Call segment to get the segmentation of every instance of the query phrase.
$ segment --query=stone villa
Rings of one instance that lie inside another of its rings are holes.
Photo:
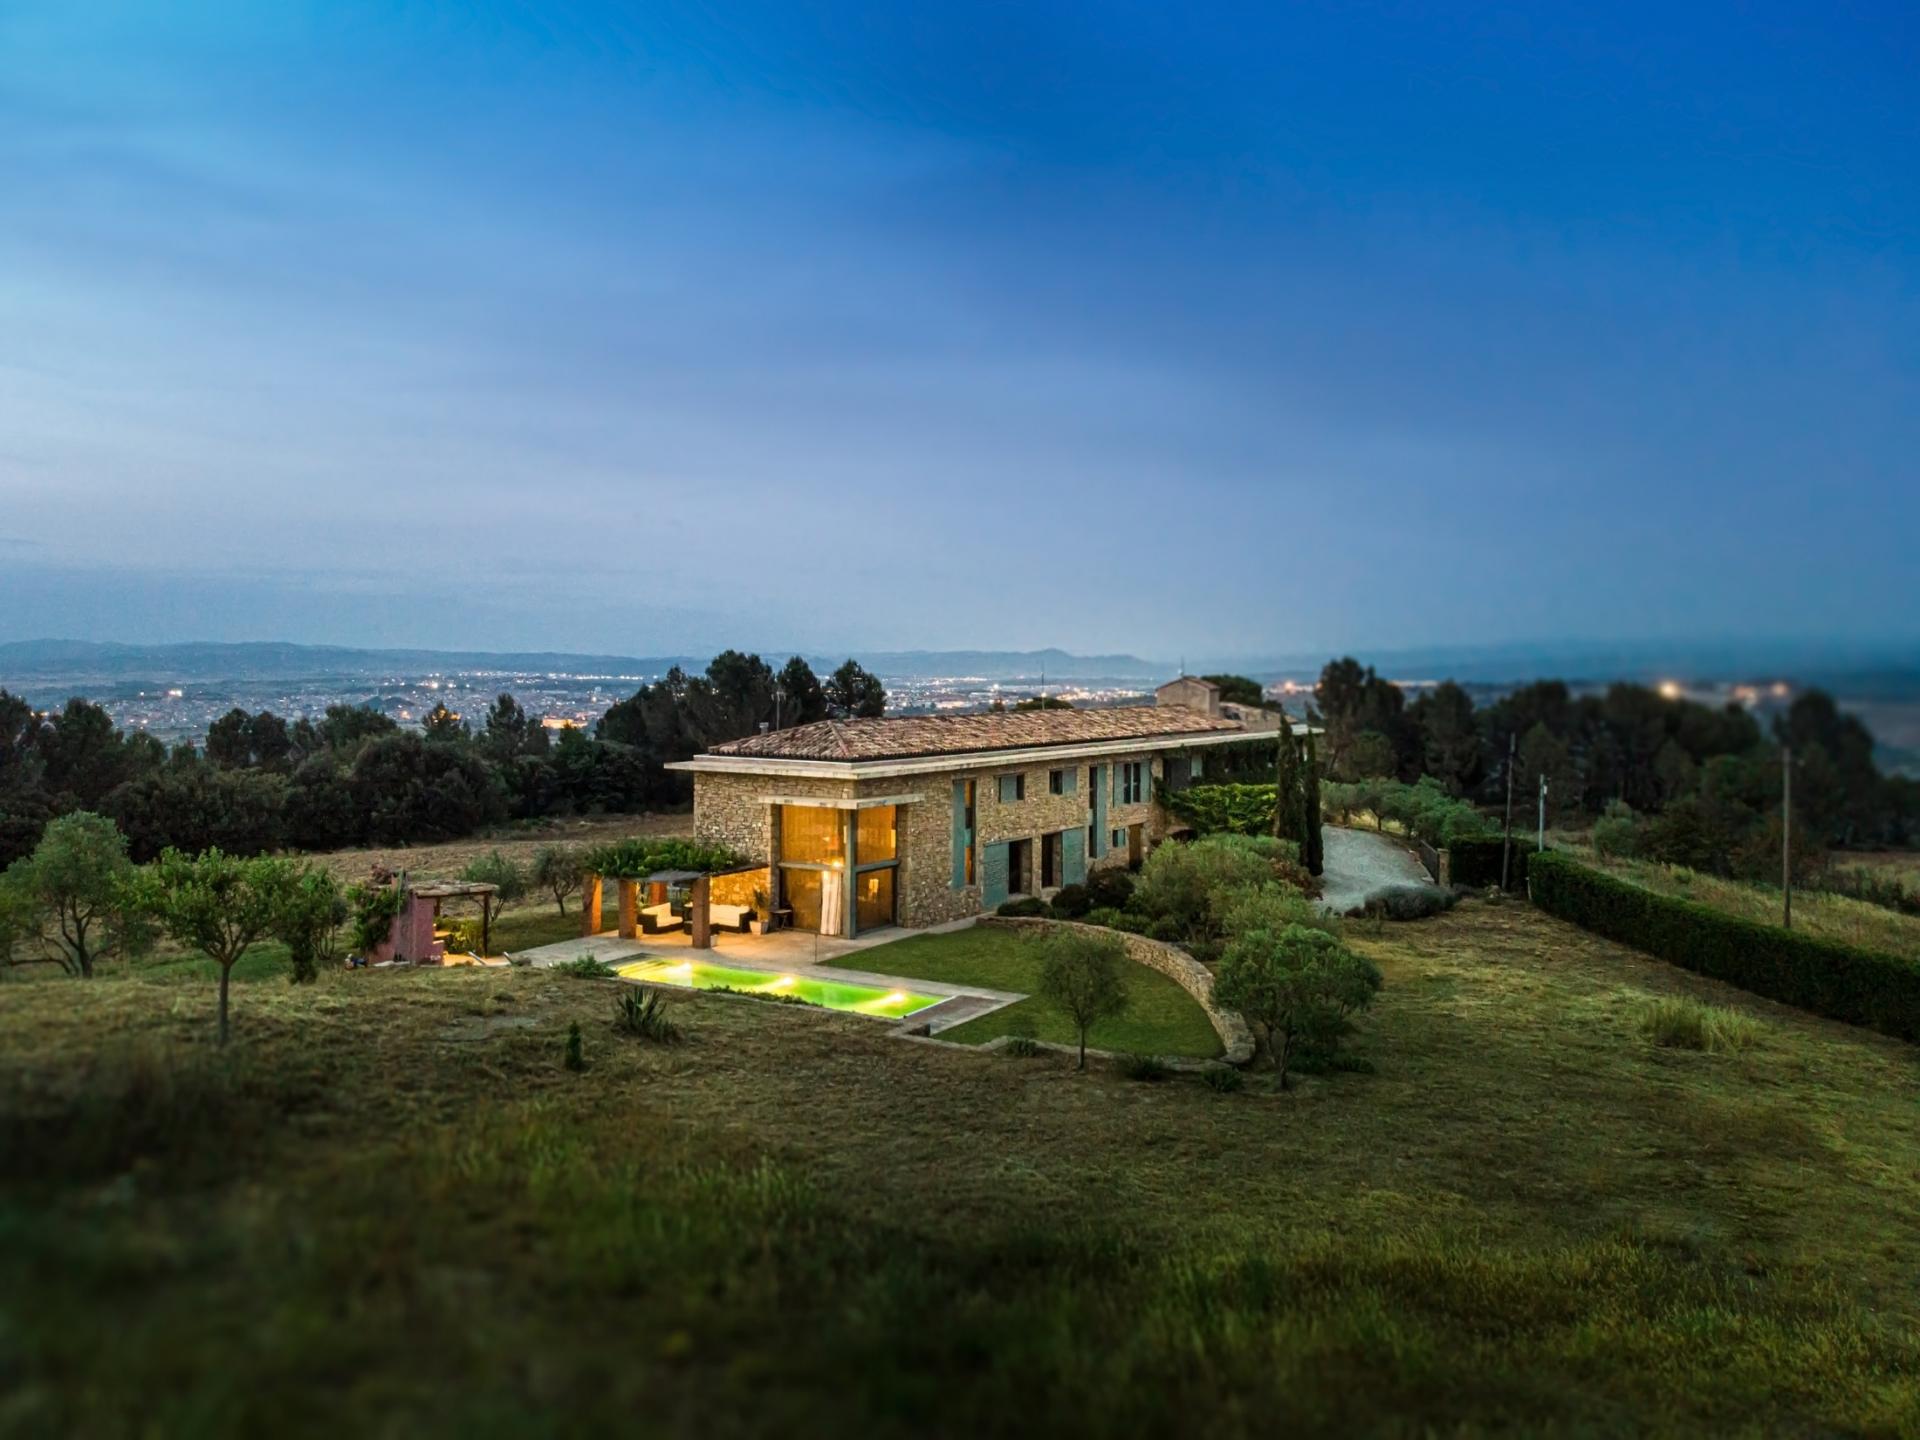
[[[1179,789],[1207,772],[1210,756],[1224,760],[1220,746],[1271,747],[1284,721],[1277,713],[1223,704],[1210,682],[1184,677],[1160,688],[1153,705],[822,721],[731,741],[673,767],[693,774],[695,831],[699,841],[729,846],[757,867],[716,879],[716,898],[744,904],[762,889],[789,925],[846,937],[889,925],[926,926],[977,914],[1018,895],[1042,895],[1085,878],[1091,868],[1134,865],[1167,836],[1167,818],[1153,800],[1156,783]]]

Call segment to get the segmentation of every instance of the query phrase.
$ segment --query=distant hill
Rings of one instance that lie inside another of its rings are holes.
[[[49,678],[210,680],[469,672],[555,673],[633,677],[662,673],[676,665],[692,671],[703,670],[711,656],[671,655],[644,657],[548,652],[445,651],[426,649],[368,649],[275,642],[144,645],[59,640],[0,642],[0,682]],[[1033,651],[951,651],[853,652],[868,669],[887,676],[986,676],[991,678],[1046,675],[1050,678],[1155,678],[1169,672],[1167,665],[1130,655],[1077,656],[1056,648]],[[824,675],[846,656],[808,655],[809,663]],[[759,652],[776,668],[792,652],[780,647]]]

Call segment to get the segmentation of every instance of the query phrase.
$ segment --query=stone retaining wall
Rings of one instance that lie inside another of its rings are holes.
[[[1213,975],[1182,948],[1128,932],[1075,922],[1033,917],[1006,917],[994,915],[981,917],[977,924],[1016,929],[1054,927],[1119,938],[1130,958],[1169,977],[1189,993],[1202,1008],[1222,1042],[1225,1062],[1239,1067],[1253,1059],[1254,1043],[1249,1029],[1239,1014],[1217,1008],[1212,1000]]]

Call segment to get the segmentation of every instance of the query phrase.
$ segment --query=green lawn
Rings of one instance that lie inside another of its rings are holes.
[[[1511,904],[1468,902],[1441,918],[1355,937],[1386,979],[1354,1042],[1375,1068],[1216,1095],[1192,1077],[1139,1085],[1105,1067],[906,1044],[858,1017],[691,994],[668,1002],[685,1039],[668,1047],[620,1038],[611,1022],[621,984],[522,970],[326,971],[314,986],[256,983],[235,993],[233,1046],[213,1050],[213,985],[143,976],[0,986],[0,1436],[787,1434],[936,1435],[1909,1435],[1920,1434],[1920,1066],[1916,1048],[1756,1000]],[[1682,995],[1747,1016],[1753,1042],[1737,1052],[1664,1048],[1644,1028],[1649,1006]],[[585,1071],[561,1063],[571,1024],[585,1036]]]
[[[956,932],[914,936],[845,957],[845,966],[913,979],[924,979],[1024,993],[1030,998],[946,1032],[940,1038],[966,1043],[982,1043],[1009,1034],[1024,1034],[1063,1044],[1077,1043],[1077,1031],[1067,1015],[1039,994],[1038,955],[1025,935],[998,927],[977,926]],[[1098,1024],[1089,1034],[1089,1046],[1115,1051],[1208,1058],[1221,1054],[1220,1040],[1199,1005],[1176,982],[1138,963],[1127,962],[1122,973],[1129,1001],[1125,1015]]]

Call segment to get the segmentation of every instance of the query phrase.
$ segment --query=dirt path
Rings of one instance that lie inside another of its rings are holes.
[[[1361,905],[1370,894],[1399,885],[1429,885],[1429,876],[1420,861],[1393,836],[1326,825],[1323,829],[1324,862],[1321,907],[1336,915]]]

